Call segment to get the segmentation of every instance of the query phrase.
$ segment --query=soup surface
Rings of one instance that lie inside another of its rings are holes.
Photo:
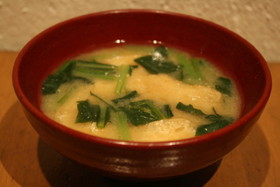
[[[233,81],[212,65],[205,60],[192,57],[186,53],[176,49],[159,46],[123,45],[115,47],[97,50],[77,57],[66,62],[43,81],[41,109],[48,116],[54,120],[66,126],[85,133],[106,138],[136,141],[163,141],[184,139],[209,133],[229,125],[238,118],[240,110],[240,99]]]

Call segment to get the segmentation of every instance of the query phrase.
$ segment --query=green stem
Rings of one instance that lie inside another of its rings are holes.
[[[121,111],[119,111],[116,113],[117,117],[117,122],[119,133],[120,139],[123,140],[130,140],[130,136],[128,126],[127,118],[125,113]]]
[[[120,95],[121,94],[125,84],[126,80],[130,73],[130,66],[128,65],[122,65],[121,67],[120,65],[119,73],[120,71],[119,76],[115,90],[115,94],[118,95]]]
[[[183,75],[183,82],[191,84],[196,84],[201,82],[203,78],[201,73],[200,70],[200,64],[198,60],[194,59],[189,59],[183,54],[178,54],[177,58],[178,62],[182,65]]]
[[[100,111],[99,118],[96,124],[97,128],[104,128],[107,123],[110,119],[110,116],[109,107],[105,106],[104,108],[104,106],[100,106]]]
[[[103,70],[91,68],[85,67],[75,67],[72,72],[73,76],[86,78],[87,79],[99,78],[109,80],[114,80],[116,78],[115,75],[114,71],[109,70]]]
[[[159,111],[159,107],[158,109],[150,100],[147,100],[147,104],[148,104],[152,112],[154,112],[159,119],[165,119],[166,117],[160,109]]]
[[[117,110],[115,107],[100,97],[95,94],[91,92],[90,91],[90,95],[95,97],[99,100],[105,104],[111,109],[116,112]]]
[[[71,87],[67,89],[66,94],[65,94],[61,97],[59,98],[57,102],[59,105],[63,105],[71,96],[73,93],[77,88],[76,86],[69,86]]]
[[[106,70],[110,71],[111,69],[111,71],[115,70],[116,66],[115,65],[107,64],[100,63],[95,61],[91,61],[77,60],[76,63],[76,67],[83,67],[97,69],[102,70]]]

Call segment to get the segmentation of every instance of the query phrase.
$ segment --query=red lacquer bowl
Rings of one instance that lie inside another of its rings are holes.
[[[144,10],[115,10],[85,15],[62,22],[44,31],[31,40],[20,52],[16,60],[13,71],[13,85],[19,100],[23,106],[26,116],[43,141],[65,156],[78,162],[87,165],[108,176],[130,179],[161,179],[186,174],[208,166],[221,159],[243,140],[259,117],[266,104],[270,94],[271,86],[271,76],[265,60],[254,47],[241,37],[225,28],[205,20],[185,15],[160,11]],[[131,142],[106,139],[92,136],[75,131],[55,122],[44,115],[40,109],[40,89],[42,81],[51,71],[65,60],[83,52],[106,45],[116,45],[121,42],[130,43],[138,42],[143,43],[161,42],[164,44],[180,48],[196,56],[205,58],[211,61],[228,74],[236,81],[242,98],[242,106],[241,117],[235,123],[213,133],[188,139],[165,142]]]

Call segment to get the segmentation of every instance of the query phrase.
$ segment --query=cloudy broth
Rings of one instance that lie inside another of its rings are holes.
[[[106,138],[133,141],[164,141],[184,139],[209,133],[215,131],[233,123],[239,117],[240,109],[240,98],[233,80],[204,59],[195,58],[184,52],[163,46],[123,45],[114,47],[96,50],[76,57],[66,62],[48,77],[42,85],[42,94],[41,109],[50,118],[70,128],[92,135]]]

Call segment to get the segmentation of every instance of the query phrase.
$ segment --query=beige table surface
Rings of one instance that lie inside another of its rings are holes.
[[[17,53],[13,52],[0,52],[0,158],[0,187],[43,187],[56,186],[60,187],[69,186],[133,186],[149,186],[149,182],[144,184],[117,181],[108,179],[91,172],[89,169],[63,157],[41,141],[35,131],[31,128],[24,115],[14,93],[11,81],[11,77],[12,67]],[[220,166],[209,181],[204,185],[207,187],[257,187],[261,186],[270,187],[280,187],[280,82],[280,63],[271,63],[269,66],[271,70],[273,81],[273,87],[270,99],[260,119],[246,139],[236,148],[224,158]],[[195,186],[182,178],[171,186]],[[150,186],[168,186],[174,182],[167,181],[154,183]]]

